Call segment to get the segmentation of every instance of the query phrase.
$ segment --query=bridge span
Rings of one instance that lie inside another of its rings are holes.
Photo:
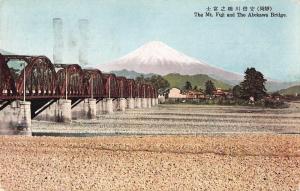
[[[43,56],[7,55],[0,54],[0,134],[31,134],[31,119],[36,119],[47,120],[66,123],[70,123],[73,119],[77,119],[81,118],[90,119],[96,118],[96,114],[105,113],[111,114],[117,111],[125,111],[126,109],[143,108],[149,108],[158,104],[158,98],[157,90],[153,85],[117,76],[111,73],[103,73],[97,69],[84,69],[76,64],[53,64],[47,57]]]

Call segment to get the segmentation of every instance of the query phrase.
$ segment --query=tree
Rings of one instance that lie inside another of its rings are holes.
[[[216,89],[213,82],[211,80],[207,80],[209,81],[206,81],[205,86],[205,94],[209,95],[213,95],[213,93]]]
[[[234,98],[241,98],[242,94],[241,90],[241,86],[239,85],[237,85],[233,87],[232,92]]]
[[[283,96],[277,91],[278,92],[274,92],[271,94],[272,98],[276,98],[281,97]]]
[[[154,75],[149,79],[146,80],[149,81],[155,88],[160,89],[165,89],[169,87],[170,85],[168,81],[161,76],[159,75]]]
[[[187,81],[186,82],[183,89],[186,90],[192,90],[193,89],[192,86],[191,82]]]
[[[159,90],[161,89],[165,89],[169,87],[170,86],[169,82],[162,77],[163,76],[158,75],[154,75],[150,77],[145,78],[144,75],[143,75],[136,77],[135,81],[142,83],[147,83],[152,84],[155,88]]]
[[[136,78],[135,80],[140,83],[144,83],[145,82],[145,78],[144,75],[141,75],[137,77]]]
[[[255,69],[256,68],[247,68],[245,72],[244,80],[240,83],[242,96],[244,99],[248,99],[252,96],[255,100],[263,98],[267,93],[266,94],[266,89],[264,85],[267,80],[265,79],[263,74]]]

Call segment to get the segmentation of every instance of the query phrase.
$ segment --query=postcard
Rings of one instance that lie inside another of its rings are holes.
[[[0,0],[0,191],[49,190],[294,190],[300,191],[300,0],[180,0],[51,0]]]

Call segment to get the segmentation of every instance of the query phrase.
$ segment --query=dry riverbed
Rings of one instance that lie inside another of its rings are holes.
[[[281,190],[298,190],[300,185],[300,142],[299,135],[280,135],[270,134],[266,135],[258,134],[254,135],[244,134],[237,135],[212,135],[190,136],[167,136],[95,137],[84,138],[42,137],[14,137],[4,136],[0,137],[0,184],[4,190],[90,190]]]
[[[183,134],[187,135],[218,133],[296,133],[300,134],[300,103],[291,103],[291,107],[286,109],[272,109],[253,107],[235,106],[179,105],[161,105],[148,109],[142,109],[126,110],[126,112],[116,112],[110,115],[104,114],[98,115],[96,120],[75,120],[69,125],[50,122],[37,121],[33,121],[33,125],[32,129],[34,133],[88,133],[92,133],[102,135],[118,135],[122,134],[129,135],[158,135]]]
[[[84,137],[42,137],[0,136],[0,191],[5,190],[35,191],[48,190],[172,190],[300,190],[300,103],[291,103],[291,107],[286,109],[271,109],[235,106],[163,105],[149,109],[141,109],[127,110],[123,113],[117,112],[111,115],[99,114],[95,120],[75,120],[70,125],[41,121],[33,121],[33,133],[47,134],[48,133],[64,135],[69,134],[84,136],[95,135],[123,135],[121,136]]]

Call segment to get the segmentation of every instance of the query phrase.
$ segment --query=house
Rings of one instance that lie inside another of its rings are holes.
[[[186,98],[193,99],[205,98],[205,97],[204,93],[203,93],[199,91],[190,90],[186,92]]]
[[[169,98],[176,98],[174,99],[181,98],[186,98],[186,95],[182,94],[180,89],[176,88],[172,88],[169,90],[168,97]]]
[[[215,97],[225,97],[227,93],[228,92],[223,91],[221,88],[217,88],[213,93]]]

